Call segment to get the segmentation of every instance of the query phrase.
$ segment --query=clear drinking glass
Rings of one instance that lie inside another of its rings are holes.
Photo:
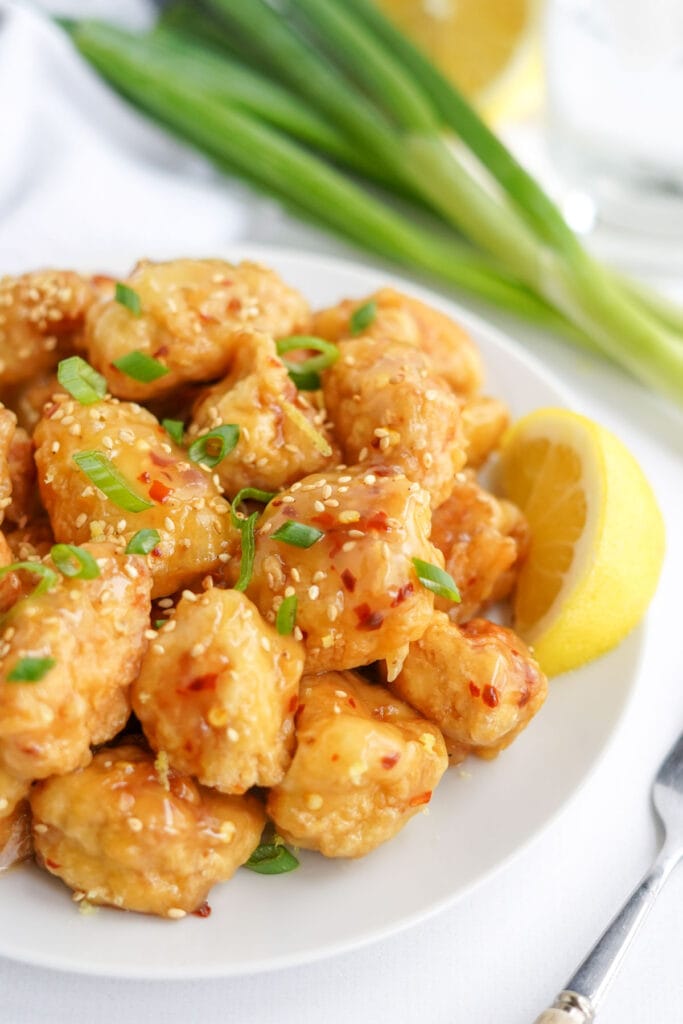
[[[649,255],[683,262],[683,0],[547,0],[545,46],[548,104],[548,140],[551,158],[570,190],[565,195],[564,210],[575,228],[586,231],[598,224],[623,233],[624,243],[649,247]]]

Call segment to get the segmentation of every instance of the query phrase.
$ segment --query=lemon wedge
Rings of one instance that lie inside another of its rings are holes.
[[[540,409],[517,421],[504,440],[499,464],[503,492],[524,510],[532,536],[529,555],[521,570],[514,599],[515,628],[532,647],[545,673],[554,675],[586,663],[618,644],[643,616],[655,590],[664,556],[665,534],[662,517],[650,485],[629,450],[609,431],[581,415],[562,409]]]
[[[380,0],[380,5],[408,36],[425,51],[447,76],[476,104],[487,119],[495,123],[526,116],[537,108],[542,90],[540,32],[541,0]]]

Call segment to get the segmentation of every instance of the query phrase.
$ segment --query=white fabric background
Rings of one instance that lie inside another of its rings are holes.
[[[488,315],[533,350],[575,391],[577,408],[615,430],[633,449],[653,483],[668,523],[669,550],[663,578],[648,618],[646,645],[635,695],[596,773],[547,830],[506,868],[448,910],[390,940],[310,966],[237,980],[151,983],[102,980],[47,971],[0,959],[0,1024],[66,1024],[162,1021],[166,1024],[307,1024],[324,1020],[328,1024],[529,1024],[559,989],[650,862],[659,840],[649,801],[650,781],[664,752],[683,727],[683,650],[679,580],[683,564],[683,433],[679,415],[616,371],[499,316]],[[89,238],[105,237],[112,264],[132,250],[150,256],[219,252],[227,242],[243,239],[348,254],[349,248],[284,216],[273,203],[257,198],[240,184],[219,179],[204,163],[129,111],[73,56],[61,35],[21,4],[0,0],[0,272],[15,272],[40,264],[77,265]],[[599,1015],[600,1024],[679,1024],[683,1018],[683,873],[673,878],[641,933]],[[144,7],[134,0],[71,3],[71,10],[144,19]],[[511,138],[532,161],[538,154],[538,130],[534,127]],[[282,945],[296,922],[282,922]]]

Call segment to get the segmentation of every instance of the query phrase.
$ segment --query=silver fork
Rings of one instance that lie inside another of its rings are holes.
[[[566,987],[557,997],[552,1007],[541,1014],[534,1024],[591,1024],[601,1001],[619,969],[630,944],[671,872],[683,857],[683,733],[660,767],[653,785],[653,802],[664,827],[665,840],[657,858],[651,868],[568,982]]]

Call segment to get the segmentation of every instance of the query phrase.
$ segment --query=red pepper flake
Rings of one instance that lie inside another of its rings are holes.
[[[303,712],[305,708],[305,704],[299,704],[296,709],[294,717],[295,725],[297,725],[300,717]]]
[[[162,345],[156,350],[152,354],[153,358],[159,359],[165,356],[169,353],[169,347],[166,345]]]
[[[206,918],[210,916],[212,911],[210,905],[205,901],[202,905],[192,912],[193,916],[201,918]]]
[[[149,471],[145,471],[140,474],[137,479],[141,482],[145,483],[149,483],[151,476]]]
[[[469,683],[469,691],[472,697],[479,697],[481,692],[480,688],[473,682],[471,680]]]
[[[484,687],[482,693],[482,699],[487,706],[494,709],[499,703],[499,694],[496,688],[489,684]]]
[[[328,510],[310,518],[312,522],[320,526],[324,530],[330,530],[336,523],[335,517]]]
[[[410,596],[414,591],[414,587],[412,583],[408,582],[399,588],[396,595],[392,601],[391,607],[396,607],[403,603],[409,595]]]
[[[396,753],[390,755],[386,755],[381,758],[381,763],[383,767],[388,770],[392,768],[397,764],[400,759],[401,755],[399,752],[394,752]]]
[[[427,791],[423,793],[410,799],[409,804],[410,807],[418,806],[429,803],[432,795],[432,791]]]
[[[210,673],[194,678],[185,688],[186,691],[197,692],[208,690],[215,690],[216,686],[216,682],[218,677],[218,673]]]
[[[289,702],[289,706],[288,707],[289,713],[293,714],[297,711],[298,705],[298,697],[295,693],[291,698]]]
[[[57,870],[62,866],[53,860],[46,858],[45,863],[47,867],[53,870]]]
[[[357,707],[357,703],[353,697],[348,697],[348,702],[349,706],[355,709]]]
[[[227,310],[234,313],[239,312],[242,308],[242,303],[240,299],[236,297],[232,297],[229,301],[227,305]]]
[[[349,569],[345,569],[341,574],[341,579],[345,589],[351,593],[354,592],[357,580],[353,573]]]
[[[161,503],[165,501],[172,492],[174,490],[158,480],[154,480],[151,487],[150,486],[149,494],[153,501]]]
[[[338,761],[340,756],[338,753],[334,753],[331,757],[331,761],[334,762]]]
[[[379,510],[367,519],[361,519],[362,526],[358,523],[358,529],[369,530],[374,530],[380,532],[386,532],[389,530],[388,515],[384,510]]]
[[[381,627],[384,620],[384,615],[377,611],[373,611],[367,603],[363,603],[355,608],[354,611],[358,619],[358,629],[369,631],[373,631]]]

